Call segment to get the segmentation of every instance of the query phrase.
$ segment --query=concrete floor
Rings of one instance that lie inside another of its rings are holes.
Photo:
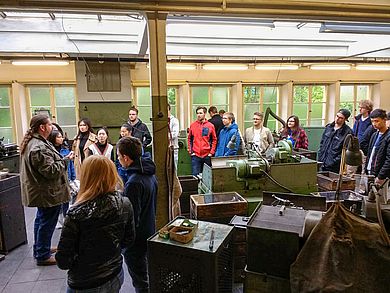
[[[6,255],[4,260],[0,262],[0,292],[5,293],[39,293],[43,292],[58,293],[62,293],[66,292],[67,284],[66,280],[67,276],[65,271],[60,270],[57,266],[36,266],[35,262],[32,255],[33,233],[33,225],[36,209],[32,208],[25,208],[25,215],[28,244],[19,246]],[[131,283],[131,280],[124,264],[125,275],[125,279],[120,292],[125,292],[130,293],[135,291]],[[56,228],[52,241],[52,246],[56,246],[60,236],[61,230]]]
[[[6,255],[4,260],[0,262],[0,293],[39,293],[43,292],[58,293],[62,293],[66,292],[67,285],[66,278],[66,271],[62,271],[56,266],[36,266],[35,262],[32,255],[33,233],[33,225],[36,209],[32,208],[25,208],[25,216],[28,244],[22,245],[16,248]],[[120,292],[131,293],[135,291],[131,283],[131,279],[124,263],[125,279]],[[52,242],[52,246],[56,246],[60,236],[61,230],[56,228]],[[238,293],[243,291],[242,284],[235,284],[233,292]]]

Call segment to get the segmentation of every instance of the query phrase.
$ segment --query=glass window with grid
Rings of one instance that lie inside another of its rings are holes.
[[[357,84],[353,85],[340,85],[340,101],[339,108],[345,108],[351,111],[351,118],[359,114],[358,108],[360,100],[365,100],[370,99],[370,85],[362,85]],[[351,127],[353,126],[353,120],[355,119],[349,119],[348,125]]]
[[[30,110],[31,116],[42,113],[49,115],[53,122],[55,122],[59,124],[68,138],[73,139],[77,132],[77,103],[75,86],[71,85],[34,85],[27,88],[30,104]]]
[[[138,116],[142,121],[142,122],[146,124],[150,132],[152,129],[152,122],[149,120],[152,115],[152,111],[150,91],[150,87],[136,87],[136,98],[135,105],[139,111]],[[171,114],[177,117],[176,113],[177,105],[176,107],[177,95],[177,87],[168,87],[167,92],[168,102],[171,107]]]
[[[326,85],[294,85],[293,104],[293,114],[299,117],[301,126],[323,126],[325,123],[326,99]]]
[[[212,105],[216,107],[218,111],[221,110],[229,111],[230,86],[192,86],[191,89],[192,111],[192,121],[195,121],[197,119],[196,112],[196,108],[200,106],[204,106],[208,109]]]
[[[1,85],[0,88],[0,139],[4,138],[4,142],[7,143],[15,142],[14,137],[13,124],[11,106],[10,102],[11,100],[11,87],[7,85]]]
[[[243,86],[243,101],[244,123],[244,129],[253,126],[253,112],[265,112],[268,106],[276,114],[278,115],[279,102],[278,99],[278,87],[270,86],[265,86],[256,85],[252,86]],[[267,123],[267,127],[274,131],[282,126],[274,119],[274,118],[270,116]]]

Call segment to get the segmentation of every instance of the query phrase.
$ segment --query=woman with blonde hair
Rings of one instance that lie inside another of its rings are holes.
[[[56,257],[58,268],[68,271],[68,293],[81,292],[119,292],[123,281],[122,259],[121,248],[129,246],[134,241],[135,235],[133,208],[128,198],[120,196],[115,190],[117,185],[122,183],[117,173],[114,163],[108,158],[104,156],[92,155],[84,160],[81,170],[82,179],[79,193],[75,203],[68,211],[63,227]]]

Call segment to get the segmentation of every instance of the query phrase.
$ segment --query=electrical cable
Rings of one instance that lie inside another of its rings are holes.
[[[290,189],[281,184],[277,181],[270,175],[266,172],[262,170],[260,171],[265,174],[270,180],[278,186],[290,192],[290,193],[294,193],[295,192]]]

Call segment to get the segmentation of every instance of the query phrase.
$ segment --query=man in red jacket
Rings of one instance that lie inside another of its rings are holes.
[[[207,110],[206,107],[199,106],[196,110],[197,116],[197,120],[191,124],[189,131],[188,138],[188,150],[191,156],[192,160],[192,174],[195,176],[202,172],[204,162],[211,167],[211,156],[214,155],[216,149],[217,139],[215,130],[214,125],[206,120],[206,114]]]

